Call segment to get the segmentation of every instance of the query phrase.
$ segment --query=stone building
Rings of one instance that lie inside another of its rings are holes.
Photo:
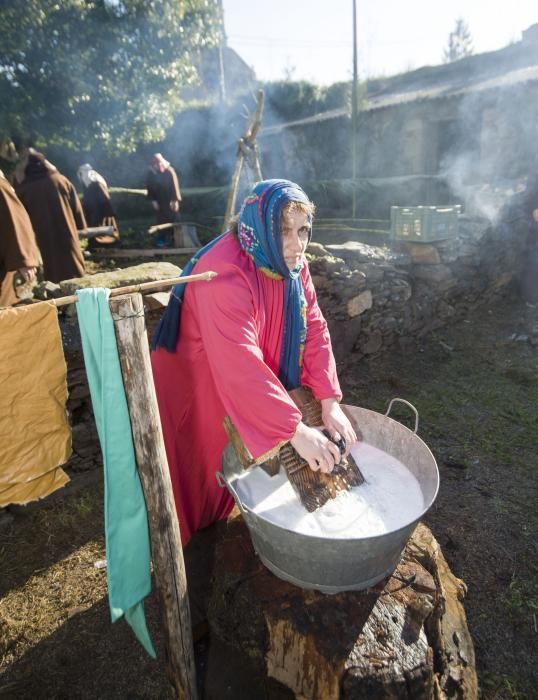
[[[524,180],[538,151],[538,23],[524,32],[522,40],[499,50],[467,57],[452,63],[422,68],[393,77],[368,82],[359,117],[358,137],[359,187],[363,214],[387,216],[389,205],[441,204],[471,201],[476,206],[476,188],[482,189],[482,200],[488,200],[485,192],[511,190]],[[345,181],[351,174],[351,126],[348,108],[344,108],[299,121],[262,130],[260,141],[265,171],[271,172],[277,162],[284,164],[287,176],[302,182],[312,182],[315,189],[348,196]],[[322,180],[323,188],[315,187]]]

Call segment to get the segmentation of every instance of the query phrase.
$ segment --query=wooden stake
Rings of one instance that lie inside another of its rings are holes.
[[[178,698],[182,700],[197,700],[196,675],[187,584],[181,542],[179,525],[175,508],[152,375],[142,296],[137,293],[109,299],[113,317],[123,379],[128,405],[137,464],[148,510],[152,555],[156,587],[160,600],[165,637],[167,674]]]
[[[262,176],[261,169],[256,141],[256,136],[261,126],[262,113],[264,102],[264,94],[263,90],[259,90],[257,94],[257,101],[256,110],[254,116],[247,126],[245,133],[238,141],[237,159],[229,193],[224,221],[225,227],[228,227],[235,210],[235,203],[242,169],[245,162],[249,165],[257,182],[262,180]]]

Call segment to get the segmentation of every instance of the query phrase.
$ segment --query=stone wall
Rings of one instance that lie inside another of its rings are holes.
[[[67,381],[69,394],[67,404],[67,409],[72,432],[72,455],[65,466],[70,476],[74,477],[79,473],[88,471],[102,466],[101,452],[97,432],[89,388],[76,316],[68,310],[59,318],[65,357],[67,366]],[[146,325],[148,338],[152,337],[162,314],[162,307],[156,303],[157,308],[152,308],[153,304],[147,304],[146,309]]]
[[[336,359],[341,363],[352,356],[354,360],[375,354],[392,347],[405,348],[421,337],[448,323],[463,318],[471,306],[487,301],[518,277],[526,238],[526,225],[523,219],[495,227],[485,221],[460,217],[459,234],[456,238],[429,244],[398,243],[389,248],[375,247],[356,242],[324,246],[314,243],[309,245],[310,266],[320,305],[329,325]]]
[[[495,227],[482,220],[473,220],[460,217],[459,236],[451,240],[428,244],[399,244],[398,249],[375,247],[356,242],[323,246],[313,242],[309,247],[310,266],[320,305],[329,325],[336,358],[340,365],[350,359],[355,360],[388,350],[399,351],[415,346],[417,339],[444,325],[463,319],[470,307],[490,300],[518,276],[527,233],[525,219]],[[60,322],[68,371],[69,400],[68,407],[73,433],[73,455],[68,465],[75,472],[88,470],[100,464],[100,453],[82,355],[76,319],[70,312],[63,312]],[[132,277],[137,282],[178,274],[176,267],[162,263],[149,273],[145,266],[109,273],[108,284],[113,287]],[[146,316],[148,335],[152,336],[163,309],[146,296]]]

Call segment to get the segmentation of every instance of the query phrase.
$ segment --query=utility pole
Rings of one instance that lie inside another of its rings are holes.
[[[356,219],[356,190],[357,168],[357,142],[358,120],[358,95],[357,40],[356,0],[353,0],[353,71],[352,94],[352,158],[352,218]]]
[[[219,99],[221,104],[226,103],[226,84],[225,75],[224,52],[223,50],[227,43],[227,39],[225,31],[224,16],[224,12],[222,0],[217,0],[217,7],[218,7],[221,25],[221,35],[219,41],[218,53],[219,71]]]

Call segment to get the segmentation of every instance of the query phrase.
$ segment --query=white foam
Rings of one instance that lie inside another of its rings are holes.
[[[365,483],[339,495],[311,513],[305,509],[282,468],[277,476],[271,477],[262,469],[256,468],[238,478],[234,484],[241,501],[258,515],[280,526],[300,533],[325,537],[357,539],[384,534],[409,524],[419,516],[424,507],[424,501],[418,481],[406,466],[390,455],[364,442],[359,442],[352,449],[352,454],[365,479]]]

